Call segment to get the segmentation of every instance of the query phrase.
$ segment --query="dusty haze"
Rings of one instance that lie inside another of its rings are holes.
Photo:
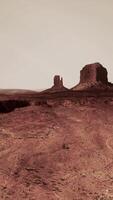
[[[52,82],[52,76],[55,74],[61,74],[64,78],[64,84],[68,87],[72,87],[79,79],[79,71],[85,64],[100,61],[108,70],[109,74],[109,81],[113,81],[113,58],[112,60],[113,48],[112,38],[113,32],[113,23],[112,25],[113,14],[112,10],[113,6],[113,0],[84,0],[32,0],[0,0],[0,88],[11,88],[42,89],[51,86]]]

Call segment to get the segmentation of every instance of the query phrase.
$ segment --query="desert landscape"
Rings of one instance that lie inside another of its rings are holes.
[[[79,84],[70,89],[66,88],[63,83],[63,79],[58,75],[54,76],[53,86],[50,88],[40,92],[32,91],[17,91],[1,90],[0,95],[0,200],[70,200],[113,200],[113,84],[108,81],[107,69],[103,67],[100,63],[94,63],[85,66],[80,73],[80,80]]]

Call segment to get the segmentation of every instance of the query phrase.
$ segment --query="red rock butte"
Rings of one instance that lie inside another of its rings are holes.
[[[104,67],[99,63],[92,63],[94,64],[89,64],[84,67],[83,68],[80,72],[80,80],[79,84],[72,88],[72,90],[83,90],[92,88],[93,89],[104,89],[112,85],[112,84],[110,85],[109,81],[108,83],[108,79],[107,75],[108,75],[106,68]]]
[[[50,88],[44,91],[45,92],[49,92],[47,93],[52,92],[66,91],[68,90],[65,86],[64,88],[63,79],[63,78],[59,76],[61,75],[55,75],[53,79],[53,86]]]
[[[106,68],[105,68],[99,63],[95,63],[93,64],[89,64],[84,67],[80,72],[80,83],[91,82],[95,83],[96,82],[100,82],[104,84],[107,84],[108,83],[107,72]]]
[[[59,75],[55,75],[54,78],[54,83],[53,88],[56,88],[54,89],[58,88],[62,88],[63,86],[63,78],[61,76],[61,79]]]

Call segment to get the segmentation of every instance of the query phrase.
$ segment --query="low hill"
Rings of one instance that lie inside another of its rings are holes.
[[[31,93],[29,94],[34,93],[38,92],[38,90],[36,91],[29,90],[21,89],[0,89],[0,94],[13,94],[11,95],[16,94],[22,94]]]

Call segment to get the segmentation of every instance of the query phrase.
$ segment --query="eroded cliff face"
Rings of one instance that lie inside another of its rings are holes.
[[[101,82],[103,84],[107,84],[108,82],[107,76],[107,72],[106,68],[104,68],[101,64],[97,63],[93,63],[95,64],[90,64],[85,66],[80,72],[80,83],[88,83],[92,82],[94,83]]]
[[[103,89],[107,88],[109,84],[107,74],[108,74],[106,68],[105,68],[99,63],[92,63],[94,64],[89,64],[84,67],[83,68],[80,72],[80,83],[76,86],[71,89],[75,90],[88,89],[92,88],[97,89]]]

